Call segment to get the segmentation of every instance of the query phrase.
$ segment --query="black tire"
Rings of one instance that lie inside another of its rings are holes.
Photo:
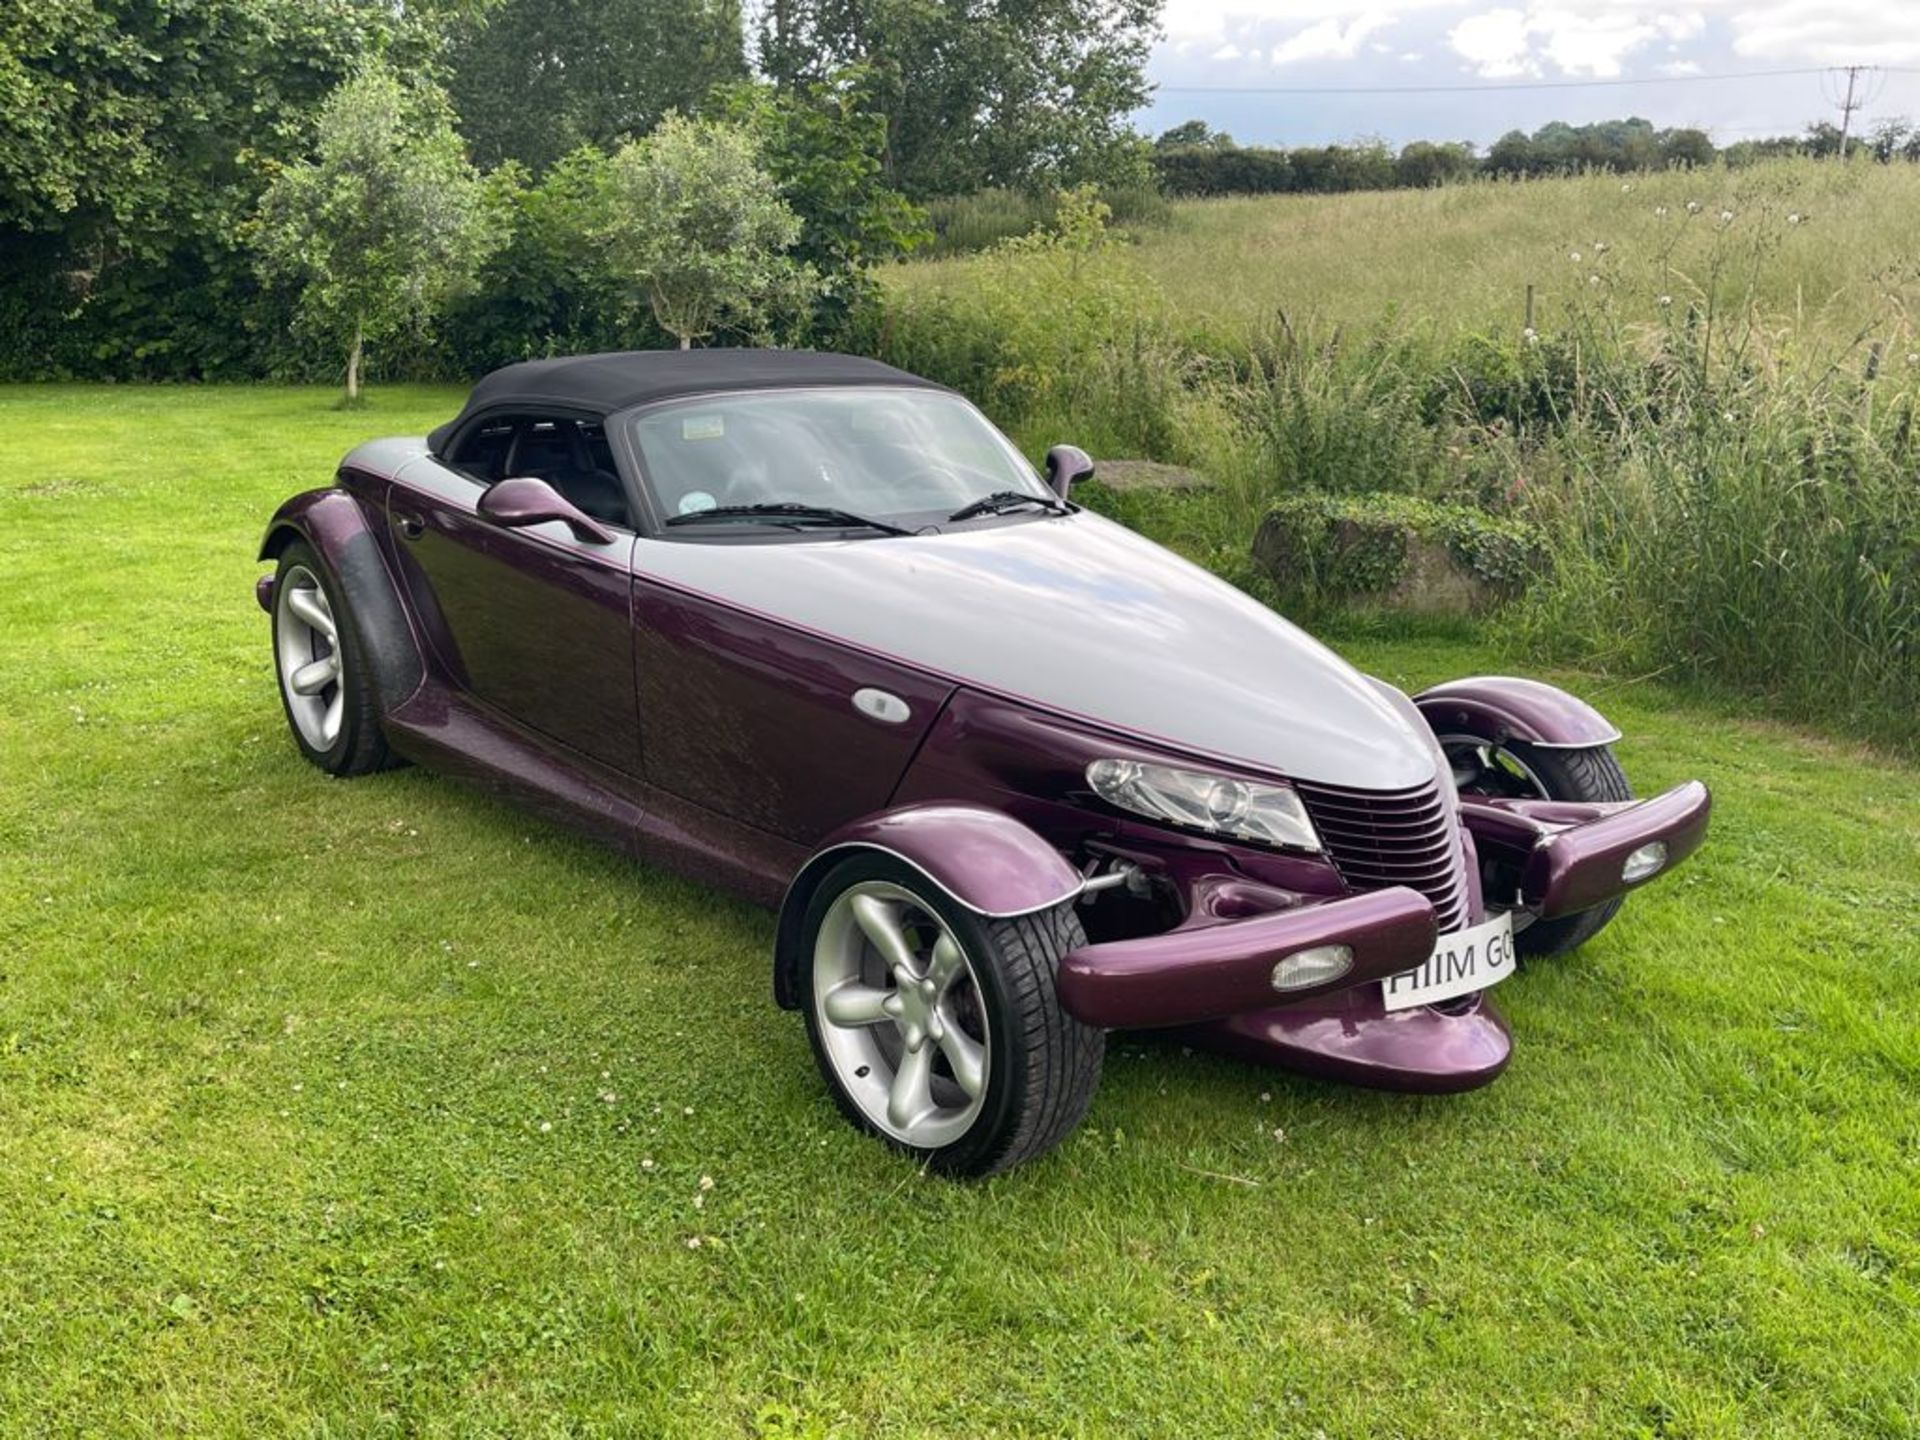
[[[1552,801],[1606,803],[1628,801],[1635,797],[1610,745],[1573,749],[1548,748],[1510,740],[1501,746],[1535,777]],[[1594,937],[1615,917],[1623,902],[1623,896],[1580,913],[1551,920],[1538,920],[1515,932],[1516,951],[1523,957],[1543,957],[1568,953]]]
[[[390,748],[381,725],[381,708],[364,642],[342,587],[314,550],[303,541],[292,541],[279,556],[274,591],[273,648],[277,684],[289,730],[299,751],[308,761],[334,777],[349,778],[389,768],[401,762]],[[324,595],[338,634],[341,716],[337,735],[323,744],[309,737],[295,716],[280,637],[283,609],[288,603],[290,577],[310,576]]]
[[[1055,976],[1060,958],[1086,940],[1071,901],[1028,915],[995,920],[968,910],[906,863],[878,852],[855,853],[829,871],[811,896],[800,932],[800,999],[815,1060],[840,1111],[857,1127],[948,1176],[977,1178],[999,1173],[1039,1156],[1060,1142],[1082,1120],[1099,1082],[1105,1049],[1105,1032],[1078,1022],[1060,1008]],[[987,1078],[977,1113],[964,1133],[939,1146],[915,1145],[877,1124],[848,1090],[826,1044],[815,974],[822,923],[846,891],[875,881],[899,889],[918,907],[945,925],[965,954],[986,1021]]]

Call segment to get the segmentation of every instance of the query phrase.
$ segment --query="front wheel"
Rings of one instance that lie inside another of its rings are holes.
[[[1633,800],[1633,793],[1609,745],[1572,749],[1539,746],[1511,740],[1496,744],[1471,736],[1441,736],[1441,744],[1453,768],[1455,782],[1462,794],[1584,803],[1609,803]],[[1578,948],[1605,927],[1620,909],[1622,897],[1585,911],[1551,920],[1538,920],[1515,929],[1515,949],[1523,956],[1552,956]],[[1517,887],[1517,876],[1498,878]]]
[[[297,540],[281,553],[276,577],[272,618],[274,657],[283,706],[296,745],[310,762],[335,777],[358,776],[394,764],[380,724],[379,704],[355,621],[336,583],[310,546]]]
[[[966,910],[910,866],[881,854],[855,854],[832,869],[812,896],[801,933],[808,976],[804,1011],[813,1054],[838,1106],[854,1124],[950,1175],[980,1177],[1010,1168],[1049,1150],[1078,1124],[1098,1086],[1105,1035],[1069,1017],[1059,1006],[1054,979],[1060,958],[1085,940],[1071,901],[1030,915],[995,920]]]

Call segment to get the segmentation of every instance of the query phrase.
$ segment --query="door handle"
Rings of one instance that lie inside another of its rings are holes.
[[[425,533],[425,522],[417,516],[400,512],[393,512],[393,520],[403,537],[410,541],[418,540]]]

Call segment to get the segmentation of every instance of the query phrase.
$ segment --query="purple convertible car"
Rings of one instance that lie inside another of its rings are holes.
[[[333,776],[363,775],[405,759],[487,784],[619,847],[778,908],[771,983],[778,1004],[801,1012],[826,1086],[851,1122],[952,1174],[986,1175],[1044,1152],[1073,1128],[1097,1087],[1106,1030],[1166,1026],[1243,1057],[1362,1084],[1436,1093],[1484,1085],[1508,1063],[1509,1032],[1486,994],[1525,955],[1568,951],[1604,927],[1628,891],[1666,872],[1702,843],[1710,797],[1697,781],[1636,802],[1609,748],[1619,733],[1588,705],[1544,684],[1510,678],[1466,678],[1410,697],[1361,673],[1249,597],[1069,498],[1092,464],[1070,445],[1049,452],[1044,480],[970,403],[948,390],[867,359],[801,352],[713,350],[585,356],[512,365],[480,380],[460,414],[427,437],[371,441],[346,456],[331,487],[295,496],[272,517],[259,555],[276,569],[260,580],[286,715],[300,752]]]

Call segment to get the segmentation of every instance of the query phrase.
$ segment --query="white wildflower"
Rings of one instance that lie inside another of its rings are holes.
[[[644,1171],[652,1171],[655,1167],[655,1161],[650,1157],[641,1159],[640,1168]]]
[[[1702,208],[1698,201],[1689,200],[1686,204],[1687,213],[1692,214],[1699,214]]]
[[[1653,212],[1656,218],[1665,218],[1669,213],[1669,207],[1663,205],[1655,207]]]
[[[686,1246],[689,1250],[695,1250],[700,1249],[703,1243],[702,1238],[696,1235],[688,1237],[685,1242]]]
[[[1734,216],[1733,212],[1729,210],[1721,210],[1719,217],[1721,224],[1729,223],[1733,220]]]
[[[1787,216],[1787,220],[1790,225],[1798,225],[1802,220],[1802,215],[1798,212],[1792,212]]]
[[[1601,277],[1597,274],[1590,274],[1588,283],[1592,286],[1598,286],[1601,282]]]
[[[698,1185],[699,1190],[704,1191],[711,1191],[714,1187],[715,1182],[710,1175],[702,1175],[699,1180]]]
[[[1621,194],[1631,193],[1634,187],[1630,181],[1621,185]]]
[[[1576,250],[1571,252],[1569,257],[1571,261],[1577,263],[1581,261],[1582,257],[1581,252]]]
[[[1673,301],[1673,297],[1667,294],[1663,294],[1658,297],[1657,304],[1663,308],[1671,308]]]
[[[1600,241],[1595,241],[1593,247],[1596,255],[1605,254],[1610,247],[1606,242]]]
[[[1538,343],[1538,332],[1532,327],[1526,327],[1522,332],[1524,342],[1529,345],[1534,345]]]
[[[539,1127],[540,1133],[550,1133],[553,1127],[551,1121],[542,1121]]]

